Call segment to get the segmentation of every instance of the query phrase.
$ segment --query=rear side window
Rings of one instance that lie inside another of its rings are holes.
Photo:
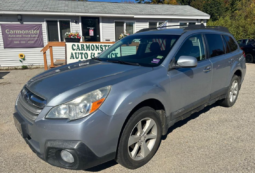
[[[225,47],[226,53],[230,53],[231,52],[229,46],[224,38],[224,36],[222,36],[223,38],[223,42]]]
[[[219,56],[225,54],[225,52],[222,37],[221,39],[221,35],[215,34],[207,34],[205,35],[206,37],[209,49],[209,53],[210,57],[214,57]]]
[[[237,50],[238,47],[236,43],[232,37],[224,35],[224,37],[226,41],[230,48],[231,53],[232,52],[236,50]]]

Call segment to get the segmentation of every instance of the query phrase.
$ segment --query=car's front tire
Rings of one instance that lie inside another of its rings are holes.
[[[235,75],[234,75],[232,79],[226,95],[226,98],[220,102],[220,105],[226,107],[232,107],[235,103],[238,97],[241,84],[240,86],[240,77],[239,77]]]
[[[161,141],[162,131],[162,127],[160,119],[158,114],[155,110],[150,107],[143,107],[134,112],[128,121],[125,126],[121,135],[118,148],[117,158],[117,162],[123,166],[130,169],[135,169],[140,167],[144,165],[153,157],[157,150],[159,146]]]

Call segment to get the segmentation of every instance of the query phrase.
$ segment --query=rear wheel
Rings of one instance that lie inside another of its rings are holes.
[[[254,62],[254,58],[252,54],[246,54],[246,58],[245,58],[247,63],[253,63]]]
[[[142,166],[148,162],[152,158],[156,152],[160,144],[161,140],[162,129],[161,122],[157,113],[155,110],[149,107],[143,107],[135,112],[130,118],[124,128],[119,144],[118,148],[117,161],[119,163],[125,167],[131,169],[135,169]]]
[[[220,105],[227,107],[230,107],[234,105],[237,99],[239,94],[240,84],[240,78],[238,76],[234,75],[231,81],[231,83],[228,89],[226,98],[220,102]]]

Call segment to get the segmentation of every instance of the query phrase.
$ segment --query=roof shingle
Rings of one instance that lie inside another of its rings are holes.
[[[22,12],[55,12],[78,13],[87,13],[104,14],[137,15],[164,15],[187,16],[198,16],[209,17],[209,15],[190,6],[186,5],[175,5],[153,4],[141,4],[133,3],[135,4],[123,3],[96,2],[77,1],[43,0],[0,0],[0,11],[17,11]]]

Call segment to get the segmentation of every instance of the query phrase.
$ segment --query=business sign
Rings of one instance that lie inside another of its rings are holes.
[[[42,29],[42,25],[40,24],[1,24],[2,36],[3,38],[4,48],[29,48],[44,47],[43,40]]]
[[[66,43],[66,62],[67,64],[75,62],[84,60],[93,58],[97,56],[103,51],[110,47],[113,43]]]

